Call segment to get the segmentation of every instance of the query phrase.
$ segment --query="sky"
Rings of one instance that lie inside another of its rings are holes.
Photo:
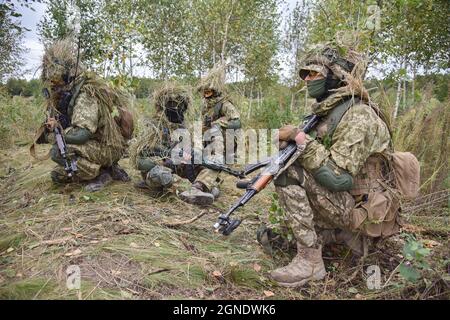
[[[19,11],[22,15],[21,20],[22,25],[31,30],[25,33],[24,45],[28,52],[24,54],[25,66],[24,70],[26,70],[24,75],[26,79],[36,78],[39,77],[39,65],[40,65],[43,53],[43,46],[40,42],[37,32],[39,22],[45,14],[46,4],[44,3],[33,3],[34,11],[28,8],[19,6]],[[282,15],[286,17],[287,10],[283,9],[286,8],[293,9],[297,0],[286,0],[286,3],[283,7]],[[137,70],[137,74],[143,76],[148,75],[148,70]],[[289,68],[282,68],[283,69],[287,70]]]

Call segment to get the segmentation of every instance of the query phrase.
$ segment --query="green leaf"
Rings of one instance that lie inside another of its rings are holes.
[[[409,265],[402,263],[399,268],[399,271],[402,277],[411,282],[415,282],[420,279],[421,276],[419,271],[413,267]]]

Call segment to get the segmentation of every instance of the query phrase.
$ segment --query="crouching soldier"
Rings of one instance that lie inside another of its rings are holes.
[[[48,89],[43,89],[47,97],[49,117],[38,135],[37,143],[53,143],[49,157],[58,164],[51,172],[51,180],[57,184],[64,184],[72,181],[87,182],[86,191],[92,191],[100,190],[113,180],[130,181],[128,174],[117,165],[127,147],[127,138],[131,137],[133,126],[132,114],[126,109],[129,101],[126,94],[110,87],[107,83],[94,75],[85,71],[76,48],[70,39],[63,39],[55,42],[45,49],[42,66],[42,80]],[[34,156],[34,143],[31,151]]]
[[[320,117],[320,121],[313,132],[306,134],[296,127],[289,125],[281,128],[279,132],[280,147],[288,141],[294,141],[299,145],[305,145],[305,152],[275,182],[280,203],[284,210],[289,226],[292,230],[297,243],[297,254],[290,264],[271,272],[271,277],[281,285],[289,287],[299,287],[310,281],[323,279],[326,273],[322,255],[322,245],[332,242],[342,243],[348,246],[357,254],[362,255],[371,239],[385,238],[398,232],[401,224],[399,218],[400,206],[392,168],[392,141],[390,132],[382,114],[378,108],[370,102],[362,81],[367,66],[361,55],[350,48],[342,49],[324,45],[310,53],[299,72],[301,77],[306,83],[309,95],[317,100],[312,106],[312,112]]]
[[[203,126],[203,132],[209,130],[214,138],[214,131],[220,136],[225,150],[225,129],[240,129],[241,125],[239,112],[226,95],[225,86],[225,65],[218,65],[209,71],[209,72],[200,82],[197,89],[202,95],[204,102],[204,106],[202,110]],[[221,176],[222,172],[203,167],[189,190],[180,194],[180,198],[188,203],[200,205],[207,205],[212,204],[219,194],[219,187],[222,181]],[[209,145],[207,141],[204,146]]]
[[[185,117],[186,113],[191,107],[192,100],[190,92],[188,88],[172,83],[167,83],[153,93],[153,97],[155,109],[155,113],[151,120],[147,121],[144,125],[140,134],[130,148],[130,159],[135,168],[141,172],[143,180],[134,186],[139,188],[147,189],[152,196],[159,196],[169,191],[177,194],[188,189],[198,173],[199,169],[191,165],[182,163],[174,163],[172,156],[172,149],[178,142],[172,142],[172,135],[176,129],[186,129],[185,122]]]

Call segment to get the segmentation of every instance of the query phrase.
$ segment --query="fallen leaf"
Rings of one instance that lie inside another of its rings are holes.
[[[272,291],[264,290],[264,295],[267,297],[271,297],[275,295]]]
[[[442,244],[434,240],[428,239],[424,239],[423,242],[424,246],[428,248],[432,248],[438,246],[439,246]]]
[[[75,256],[80,254],[83,252],[79,249],[77,249],[71,252],[66,253],[65,256]]]
[[[6,252],[9,253],[15,250],[14,249],[14,248],[11,247],[7,249]]]
[[[348,292],[355,294],[359,292],[358,291],[356,288],[352,287],[351,286],[348,290]]]
[[[212,272],[213,276],[218,277],[222,277],[222,275],[220,271],[215,270],[215,271]]]
[[[255,263],[254,262],[253,268],[256,272],[260,272],[261,270],[261,266],[259,264]]]
[[[124,225],[128,225],[130,222],[130,220],[126,219],[124,220],[122,220],[122,222]]]

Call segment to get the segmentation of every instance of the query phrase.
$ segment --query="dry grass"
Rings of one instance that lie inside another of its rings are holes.
[[[52,165],[48,162],[35,163],[30,160],[25,147],[2,151],[1,170],[0,263],[0,297],[11,299],[192,299],[266,299],[265,291],[272,291],[275,295],[269,299],[341,299],[418,298],[426,292],[425,298],[442,298],[445,285],[432,276],[434,288],[429,288],[430,283],[411,284],[404,282],[396,273],[391,279],[388,287],[380,291],[367,290],[364,270],[371,264],[381,265],[384,283],[401,261],[400,247],[375,251],[363,261],[356,260],[342,247],[326,248],[325,257],[328,275],[324,282],[317,282],[299,290],[291,290],[278,287],[268,279],[267,272],[288,262],[291,255],[278,253],[276,257],[266,256],[254,239],[257,226],[266,219],[265,211],[270,205],[269,189],[238,214],[247,217],[242,226],[231,236],[226,238],[213,232],[212,226],[220,210],[227,207],[241,192],[233,188],[233,178],[226,179],[223,195],[216,206],[208,208],[205,216],[191,224],[168,229],[167,223],[192,218],[199,213],[199,208],[180,202],[173,194],[154,200],[143,192],[132,189],[131,183],[115,183],[105,190],[92,194],[85,193],[79,184],[61,188],[53,187],[47,174]],[[450,257],[443,250],[448,244],[449,224],[440,226],[441,230],[432,238],[442,244],[435,249],[437,269],[445,274],[443,262]],[[68,290],[65,286],[67,266],[76,264],[81,268],[82,286],[79,291]],[[425,224],[417,233],[429,238],[430,233]],[[122,165],[128,169],[128,161],[124,159]],[[131,171],[137,181],[138,175]]]
[[[159,199],[154,199],[144,192],[133,189],[132,183],[114,183],[103,191],[91,194],[84,192],[81,185],[70,185],[64,188],[52,186],[49,173],[53,165],[51,161],[35,162],[29,155],[27,146],[33,134],[32,122],[36,125],[43,114],[37,109],[29,116],[21,110],[28,102],[20,100],[16,104],[0,105],[3,119],[19,119],[15,122],[2,120],[3,137],[8,137],[1,146],[9,146],[0,150],[0,298],[5,299],[291,299],[449,299],[449,210],[444,201],[433,201],[448,195],[436,194],[410,204],[406,217],[415,226],[404,229],[403,233],[414,233],[418,239],[430,244],[432,251],[429,261],[431,269],[423,274],[423,279],[416,283],[408,283],[396,272],[401,259],[402,240],[397,237],[378,247],[363,261],[356,259],[343,247],[325,247],[324,258],[328,273],[326,279],[296,290],[280,288],[268,279],[268,272],[289,262],[293,252],[277,253],[273,257],[265,254],[255,240],[255,232],[260,224],[267,221],[267,211],[271,204],[270,187],[236,214],[247,219],[229,238],[213,233],[213,225],[220,211],[228,207],[243,192],[234,188],[234,178],[225,179],[222,195],[214,206],[208,208],[205,215],[193,223],[170,228],[167,224],[191,219],[199,214],[200,209],[182,202],[174,195],[167,195]],[[366,285],[366,268],[372,264],[380,265],[382,275],[381,284],[388,284],[381,290],[369,290]],[[66,289],[66,268],[75,264],[81,268],[81,290]],[[139,180],[139,174],[130,168],[129,159],[124,159],[121,163],[133,176],[133,181]],[[137,103],[136,108],[142,115],[145,106]],[[263,291],[271,291],[275,296],[269,297]]]

